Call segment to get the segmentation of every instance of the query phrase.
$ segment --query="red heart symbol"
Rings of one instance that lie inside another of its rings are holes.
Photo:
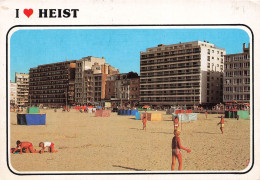
[[[24,11],[23,11],[25,15],[29,18],[33,13],[33,9],[24,9]]]

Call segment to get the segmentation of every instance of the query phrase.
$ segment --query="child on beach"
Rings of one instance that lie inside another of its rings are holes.
[[[144,115],[142,120],[143,124],[143,130],[147,131],[146,130],[146,126],[147,118],[147,112],[145,112],[145,115]]]
[[[180,135],[180,131],[179,129],[175,129],[174,131],[174,135],[175,135],[172,140],[172,163],[171,170],[174,170],[175,162],[176,162],[176,158],[178,159],[179,165],[178,170],[181,170],[182,168],[182,155],[180,150],[182,149],[187,151],[189,153],[192,151],[189,149],[187,149],[182,146],[181,145],[181,141],[179,135]]]
[[[18,149],[20,146],[20,153],[21,155],[24,149],[26,153],[37,153],[40,151],[36,151],[33,147],[32,143],[28,142],[22,142],[18,140],[17,143],[16,141],[17,146],[13,151],[12,153],[15,153]]]
[[[40,153],[44,153],[44,151],[47,147],[48,148],[48,152],[53,152],[51,153],[55,152],[59,152],[56,150],[54,150],[54,143],[50,142],[40,142],[39,145],[39,147],[43,147],[42,148],[40,151]]]
[[[179,123],[178,116],[175,116],[174,123],[174,130],[178,128],[179,127]]]
[[[224,120],[223,116],[221,116],[221,120],[220,121],[217,125],[220,125],[220,129],[223,135],[224,122]]]

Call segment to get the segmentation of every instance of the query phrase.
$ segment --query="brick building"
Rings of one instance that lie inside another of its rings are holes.
[[[112,75],[114,76],[109,76],[106,81],[106,86],[105,99],[106,101],[111,102],[111,106],[114,108],[119,107],[131,107],[136,106],[139,102],[139,84],[140,78],[138,77],[130,77],[129,78],[128,73],[120,73],[122,74]]]
[[[67,105],[72,105],[75,103],[74,96],[75,73],[76,61],[72,60],[73,61],[69,61],[54,63],[50,64],[40,65],[34,68],[30,68],[29,94],[30,98],[30,104],[38,106],[40,105],[54,107],[62,106]]]

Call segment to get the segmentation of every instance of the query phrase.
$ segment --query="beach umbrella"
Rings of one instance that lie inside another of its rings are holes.
[[[147,105],[146,105],[145,105],[141,108],[145,108],[146,109],[151,107]]]

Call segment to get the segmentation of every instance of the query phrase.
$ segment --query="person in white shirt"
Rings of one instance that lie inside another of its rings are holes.
[[[55,152],[59,152],[56,150],[54,150],[54,143],[50,142],[40,142],[39,145],[39,147],[43,147],[42,148],[40,151],[40,153],[44,153],[44,151],[47,147],[48,148],[48,152],[53,152],[51,153]]]

